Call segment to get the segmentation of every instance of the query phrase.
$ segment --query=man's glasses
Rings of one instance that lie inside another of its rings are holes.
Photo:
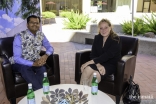
[[[35,25],[39,25],[39,22],[29,22],[30,24]]]

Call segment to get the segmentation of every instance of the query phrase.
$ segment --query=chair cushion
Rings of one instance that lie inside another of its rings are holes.
[[[15,78],[14,76],[15,80],[15,84],[17,84],[26,83],[26,82],[23,78],[19,72],[14,72]]]

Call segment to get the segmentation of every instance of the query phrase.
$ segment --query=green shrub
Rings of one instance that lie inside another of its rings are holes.
[[[65,28],[70,29],[82,29],[86,27],[86,24],[90,19],[88,15],[81,14],[78,12],[74,13],[72,10],[71,15],[67,16],[68,19],[66,20],[64,20],[64,24]]]
[[[60,14],[61,17],[65,17],[66,18],[71,15],[71,12],[67,11],[62,11]]]
[[[124,21],[121,25],[122,27],[122,31],[127,34],[130,35],[132,34],[132,22],[130,21]]]
[[[47,12],[42,12],[42,17],[45,18],[55,18],[56,16],[53,12],[45,11]]]
[[[145,20],[145,22],[149,28],[150,30],[148,31],[154,32],[156,35],[156,15],[153,11],[150,18],[148,15],[143,16]]]
[[[139,18],[135,18],[134,21],[134,28],[133,26],[134,32],[134,36],[141,34],[143,34],[147,32],[149,32],[149,26],[148,28],[147,24],[145,24],[143,19]],[[123,32],[129,35],[133,34],[132,33],[132,21],[131,20],[129,21],[124,21],[123,24],[121,24]]]
[[[57,10],[50,10],[50,12],[54,13],[56,15],[57,14]]]

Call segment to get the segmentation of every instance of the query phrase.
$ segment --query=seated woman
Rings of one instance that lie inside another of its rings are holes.
[[[112,26],[109,20],[105,19],[103,19],[99,22],[98,26],[99,30],[99,34],[95,36],[90,56],[91,60],[87,62],[81,66],[81,70],[82,74],[80,84],[82,84],[82,81],[85,79],[89,79],[91,85],[92,77],[93,79],[93,74],[94,72],[97,73],[97,78],[99,83],[100,82],[102,78],[103,79],[109,75],[114,74],[116,70],[118,61],[121,57],[121,50],[120,39],[117,34],[113,32],[112,27]]]

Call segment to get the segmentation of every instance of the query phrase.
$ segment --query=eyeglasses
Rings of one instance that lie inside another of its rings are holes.
[[[30,24],[35,25],[39,25],[39,22],[29,22]]]

